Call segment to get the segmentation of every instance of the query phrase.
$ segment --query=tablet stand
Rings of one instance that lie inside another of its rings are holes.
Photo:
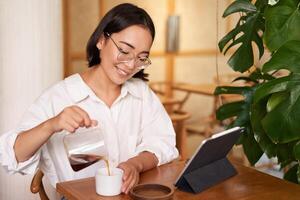
[[[237,174],[237,172],[230,162],[229,162],[227,158],[226,157],[221,159],[204,166],[197,169],[183,176],[183,180],[177,186],[179,189],[187,192],[198,193],[204,190]]]

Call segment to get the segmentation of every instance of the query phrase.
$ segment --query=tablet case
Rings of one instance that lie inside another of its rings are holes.
[[[199,150],[193,158],[193,159],[180,178],[174,185],[179,189],[188,192],[194,193],[198,193],[210,187],[231,177],[237,174],[237,172],[230,162],[227,160],[226,156],[239,137],[243,129],[238,129],[216,138],[210,138],[205,141],[201,146]]]

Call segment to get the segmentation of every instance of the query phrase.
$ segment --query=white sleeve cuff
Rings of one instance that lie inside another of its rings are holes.
[[[18,173],[16,172],[23,174],[33,174],[38,166],[40,158],[40,151],[42,150],[39,150],[29,159],[23,162],[18,163],[15,156],[14,147],[15,142],[18,135],[17,131],[11,131],[7,133],[6,133],[0,137],[0,162],[9,174]]]

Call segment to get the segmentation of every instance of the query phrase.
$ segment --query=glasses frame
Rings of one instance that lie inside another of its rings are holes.
[[[119,52],[117,58],[119,62],[126,63],[131,62],[129,61],[134,60],[135,66],[138,70],[141,70],[146,68],[153,63],[151,61],[148,57],[142,57],[145,58],[147,60],[148,64],[145,64],[140,66],[136,66],[136,60],[140,58],[138,56],[137,58],[133,52],[128,52],[131,53],[133,55],[133,59],[132,57],[131,59],[127,61],[123,61],[119,60],[120,53],[121,54],[126,54],[126,53],[122,48],[118,46],[116,42],[114,40],[109,33],[105,32],[104,34],[109,38],[111,39],[111,40],[114,44],[118,50]]]

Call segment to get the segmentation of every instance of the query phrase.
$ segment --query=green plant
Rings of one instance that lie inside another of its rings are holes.
[[[251,0],[236,0],[224,11],[223,18],[235,13],[240,13],[239,21],[231,31],[219,41],[219,50],[225,54],[229,51],[227,50],[235,47],[234,52],[228,61],[229,66],[234,70],[242,73],[249,72],[248,75],[244,75],[233,81],[244,80],[252,83],[251,86],[231,87],[217,87],[215,91],[215,95],[226,94],[238,94],[244,97],[242,101],[228,103],[223,105],[218,109],[216,114],[218,119],[221,120],[234,117],[233,122],[228,126],[240,126],[245,127],[245,132],[238,141],[238,144],[242,144],[245,153],[250,163],[254,165],[264,153],[270,158],[277,157],[280,167],[288,169],[283,178],[296,183],[300,183],[300,167],[299,163],[300,157],[300,0],[257,0],[252,2]],[[263,56],[266,47],[271,53],[270,58],[261,68],[257,67],[250,72],[253,67],[254,59],[254,44],[256,45],[259,53],[259,59]],[[284,71],[286,75],[278,77],[275,74]]]

